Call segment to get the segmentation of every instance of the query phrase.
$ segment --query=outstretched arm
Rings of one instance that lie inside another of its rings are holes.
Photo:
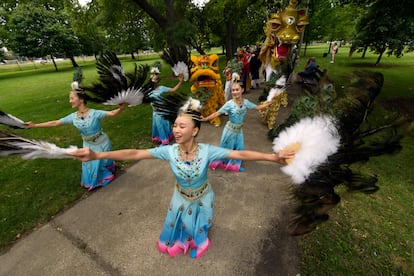
[[[125,103],[123,103],[119,105],[119,108],[111,111],[108,111],[106,112],[107,116],[112,117],[110,116],[115,116],[121,113],[127,104]]]
[[[179,80],[179,81],[176,86],[170,89],[169,92],[176,92],[178,90],[182,83],[184,79],[184,76],[185,75],[181,74],[178,76]]]
[[[258,110],[262,110],[268,107],[272,104],[272,102],[266,101],[266,102],[260,105],[257,105],[255,109]]]
[[[75,151],[68,153],[71,155],[84,162],[94,160],[102,159],[125,160],[136,160],[151,159],[155,159],[148,150],[130,149],[126,149],[113,151],[103,152],[95,152],[89,148],[82,148]]]
[[[223,114],[217,111],[213,113],[206,117],[201,116],[200,122],[201,121],[208,121],[220,116],[221,115]]]
[[[52,120],[54,121],[50,121],[36,124],[30,121],[31,122],[26,122],[25,125],[29,128],[40,128],[53,127],[58,126],[64,124],[59,120]]]
[[[268,161],[275,162],[283,164],[286,164],[286,159],[290,159],[294,157],[295,153],[295,151],[291,150],[287,151],[283,150],[277,153],[264,153],[255,151],[241,150],[243,151],[236,150],[232,150],[227,158],[232,159],[238,160],[259,161]]]

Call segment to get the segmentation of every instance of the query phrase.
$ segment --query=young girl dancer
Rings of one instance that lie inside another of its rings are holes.
[[[228,114],[229,118],[224,128],[221,138],[220,147],[222,147],[234,150],[244,150],[244,137],[242,128],[244,121],[244,119],[248,109],[252,109],[261,110],[267,108],[271,103],[270,101],[258,106],[247,99],[243,99],[242,95],[244,91],[244,89],[239,81],[239,77],[237,75],[232,84],[232,99],[226,102],[217,112],[213,113],[206,117],[201,119],[203,121],[208,121],[217,117],[225,113]],[[212,161],[209,167],[212,169],[221,168],[236,172],[245,170],[241,166],[242,160],[224,159]]]
[[[217,159],[224,158],[285,163],[285,160],[294,156],[294,152],[282,150],[278,153],[264,153],[253,151],[237,151],[197,142],[196,137],[200,129],[200,113],[188,110],[178,115],[173,126],[173,132],[176,144],[149,149],[127,149],[108,152],[95,152],[87,148],[80,149],[70,154],[83,161],[99,159],[132,160],[155,159],[167,160],[175,177],[175,185],[164,225],[157,244],[158,250],[173,257],[181,253],[185,255],[189,252],[191,257],[198,259],[206,252],[210,245],[208,233],[213,221],[215,195],[208,179],[208,165],[210,161]]]

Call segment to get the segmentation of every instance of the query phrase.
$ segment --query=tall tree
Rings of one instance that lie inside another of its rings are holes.
[[[188,55],[185,39],[181,34],[188,35],[188,32],[183,32],[181,27],[185,27],[189,22],[184,22],[185,18],[181,15],[184,15],[187,7],[193,5],[190,0],[182,0],[178,1],[170,0],[159,1],[136,0],[130,0],[135,3],[153,19],[160,28],[164,36],[168,50],[167,57],[168,55],[169,60],[165,60],[169,63],[175,63],[181,60]],[[112,0],[104,0],[107,1],[114,1]]]
[[[56,56],[65,56],[71,59],[73,66],[77,66],[73,56],[79,52],[79,44],[77,39],[74,35],[67,20],[61,13],[46,9],[30,4],[23,4],[18,6],[12,12],[8,26],[10,33],[10,47],[21,56],[32,58],[50,56],[55,66],[56,71],[58,70],[54,58]]]
[[[407,0],[396,1],[388,0],[378,0],[365,5],[366,12],[360,19],[356,27],[356,33],[354,37],[355,42],[352,47],[355,49],[366,49],[367,46],[378,55],[375,65],[379,64],[384,53],[389,56],[394,55],[400,58],[403,54],[404,50],[413,51],[414,23],[414,17],[408,10],[412,11],[412,2]],[[355,1],[364,3],[367,1]]]
[[[101,11],[101,4],[97,1],[93,1],[84,6],[79,4],[77,0],[65,0],[65,15],[66,13],[73,30],[81,45],[81,53],[87,55],[96,55],[103,52],[106,48],[107,42],[105,28],[100,27],[96,19],[99,15]]]
[[[241,43],[246,44],[255,43],[260,35],[264,37],[263,30],[266,15],[262,18],[263,22],[258,25],[256,20],[252,20],[252,18],[257,18],[257,16],[254,12],[253,6],[258,7],[263,5],[264,1],[246,0],[212,0],[207,3],[205,7],[206,13],[205,17],[208,21],[210,25],[210,29],[214,31],[215,35],[219,37],[221,41],[225,46],[227,59],[231,58],[241,44]],[[251,30],[257,30],[252,32],[254,33],[253,38],[248,38],[248,34]],[[246,36],[240,34],[243,32],[246,33]],[[241,41],[241,37],[244,39]]]

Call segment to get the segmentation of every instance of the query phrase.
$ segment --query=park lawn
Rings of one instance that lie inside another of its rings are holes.
[[[412,261],[414,249],[412,228],[413,214],[411,203],[414,199],[413,186],[414,180],[409,168],[413,167],[414,138],[408,135],[403,141],[403,151],[393,156],[383,156],[374,158],[365,164],[357,164],[362,171],[378,175],[380,191],[371,195],[347,192],[343,187],[337,188],[342,200],[330,213],[331,219],[327,222],[322,224],[313,232],[299,239],[301,259],[301,272],[305,275],[409,275],[414,273]],[[0,160],[0,168],[3,172],[0,176],[0,248],[6,248],[20,237],[89,194],[79,186],[80,166],[78,161],[68,159],[62,160],[33,160],[23,161],[18,156]],[[38,122],[60,118],[72,111],[68,102],[68,94],[74,70],[68,62],[66,66],[59,64],[59,72],[55,72],[53,67],[48,64],[31,68],[31,63],[21,70],[15,68],[13,72],[0,67],[0,109],[28,121]],[[414,54],[410,53],[400,59],[385,56],[379,66],[373,66],[377,56],[370,54],[363,60],[357,52],[349,60],[347,47],[340,48],[334,64],[329,64],[329,58],[321,57],[328,48],[327,44],[308,47],[306,56],[301,57],[296,71],[300,71],[308,57],[315,56],[320,67],[328,70],[328,74],[334,79],[338,88],[347,83],[349,72],[362,69],[379,71],[384,74],[385,82],[380,98],[397,97],[412,97],[413,87],[411,68],[414,63]],[[125,110],[121,115],[104,121],[103,127],[113,142],[114,149],[125,148],[145,148],[151,146],[151,107],[146,104]],[[73,145],[81,146],[81,139],[77,131],[71,126],[62,126],[58,128],[19,130],[14,131],[29,138],[42,139],[62,147]],[[79,61],[85,76],[85,84],[97,77],[93,58]],[[169,86],[175,85],[176,81],[164,63],[161,84]],[[134,61],[151,64],[156,60],[139,56],[139,60],[133,61],[127,56],[121,58],[125,68],[132,68]],[[111,107],[90,104],[91,107],[111,110]],[[130,162],[119,163],[121,172]],[[220,56],[220,66],[225,65],[224,57]],[[183,89],[188,89],[190,84],[185,82]]]
[[[37,226],[46,222],[54,216],[80,199],[88,196],[88,192],[80,187],[81,165],[79,161],[70,159],[56,160],[41,159],[31,160],[23,160],[17,156],[0,159],[0,237],[0,249],[8,247],[11,243]],[[70,85],[75,71],[68,60],[57,64],[60,71],[56,72],[52,64],[38,65],[34,68],[33,64],[24,64],[15,68],[15,73],[9,71],[4,65],[0,66],[0,110],[18,117],[25,121],[41,122],[58,119],[74,111],[69,104],[69,97]],[[139,106],[128,108],[118,116],[105,119],[102,124],[104,130],[111,139],[114,149],[129,148],[147,148],[152,146],[151,139],[151,129],[152,109],[149,104],[143,104]],[[12,130],[16,134],[33,139],[47,141],[61,147],[67,147],[71,145],[82,147],[82,140],[77,130],[72,126],[61,126],[53,128],[49,128],[18,130]],[[86,60],[78,60],[85,78],[83,83],[88,84],[93,82],[97,77],[94,58]],[[132,70],[134,63],[142,63],[150,65],[159,59],[141,57],[133,62],[127,55],[120,58],[126,71]],[[173,76],[169,66],[162,63],[161,84],[172,87],[176,85],[177,79]],[[91,108],[110,110],[117,107],[88,103]],[[118,162],[118,173],[123,171],[123,166],[127,166],[133,162]],[[189,89],[189,82],[182,84],[183,89]],[[11,130],[3,125],[0,125],[0,130]]]
[[[341,197],[341,202],[329,212],[330,220],[319,225],[316,230],[300,238],[301,271],[302,275],[414,275],[414,237],[413,230],[414,212],[412,206],[414,198],[414,176],[412,172],[414,147],[414,139],[411,133],[402,140],[402,151],[397,154],[372,158],[369,162],[362,164],[356,164],[354,168],[362,172],[378,176],[379,191],[370,195],[357,192],[349,192],[343,187],[338,187],[337,192]],[[348,59],[348,47],[341,47],[339,51],[334,64],[329,64],[329,58],[323,58],[321,54],[327,50],[327,46],[323,45],[309,48],[307,57],[315,56],[320,67],[328,70],[328,74],[336,81],[337,88],[347,83],[347,76],[350,71],[359,69],[378,71],[384,74],[384,85],[379,98],[385,101],[394,97],[414,97],[414,82],[412,78],[412,68],[414,64],[414,53],[405,54],[403,58],[383,57],[379,66],[373,66],[376,60],[376,56],[370,53],[363,60],[360,54],[354,52],[353,59]],[[386,114],[378,100],[375,105],[375,111],[380,117]],[[296,69],[301,70],[306,59],[302,58],[300,64]]]

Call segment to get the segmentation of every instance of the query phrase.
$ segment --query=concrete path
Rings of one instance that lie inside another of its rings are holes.
[[[209,235],[212,243],[210,248],[200,260],[180,255],[174,258],[158,252],[156,245],[164,220],[173,188],[173,176],[166,161],[156,160],[143,160],[132,165],[110,185],[94,192],[89,196],[19,241],[9,250],[0,256],[0,276],[25,275],[69,275],[223,275],[297,275],[299,271],[299,262],[297,249],[297,238],[289,236],[286,230],[290,203],[288,199],[289,178],[280,172],[280,165],[264,162],[243,162],[246,172],[236,173],[221,171],[210,171],[210,181],[216,194],[215,219]],[[272,144],[267,138],[267,129],[260,121],[259,112],[249,109],[244,128],[246,149],[270,152]],[[202,126],[198,141],[218,145],[224,123],[228,119],[223,115],[222,127],[214,127],[205,122]],[[256,103],[261,90],[251,90],[244,96]],[[279,116],[280,122],[288,115],[289,109],[284,107]]]

